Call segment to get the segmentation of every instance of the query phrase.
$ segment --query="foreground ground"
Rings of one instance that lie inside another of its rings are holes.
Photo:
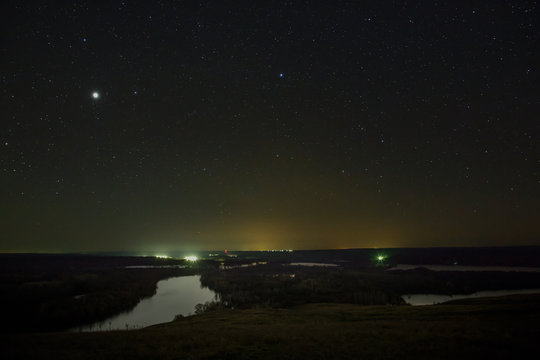
[[[136,331],[122,331],[95,333],[4,334],[1,338],[1,352],[5,352],[3,359],[263,359],[449,359],[500,359],[519,358],[521,354],[538,354],[540,349],[540,296],[528,295],[485,300],[465,301],[455,304],[421,307],[397,306],[364,306],[341,304],[311,304],[288,309],[260,309],[215,311]]]

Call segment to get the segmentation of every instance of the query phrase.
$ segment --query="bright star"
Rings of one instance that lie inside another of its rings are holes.
[[[97,91],[96,91],[92,93],[92,97],[95,99],[98,99],[100,95]]]

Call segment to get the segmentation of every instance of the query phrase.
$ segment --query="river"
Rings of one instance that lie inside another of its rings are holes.
[[[505,290],[485,291],[481,291],[470,294],[444,295],[438,294],[406,294],[402,296],[403,299],[407,304],[415,306],[426,305],[432,305],[446,302],[454,300],[474,298],[494,297],[523,294],[536,294],[540,293],[540,289],[520,289],[516,290]]]
[[[149,298],[141,300],[133,309],[110,318],[93,324],[72,329],[72,331],[96,331],[136,329],[156,324],[172,321],[176,315],[185,315],[193,314],[197,304],[215,300],[215,293],[209,289],[201,286],[199,274],[191,276],[185,276],[166,279],[158,282],[156,294]]]

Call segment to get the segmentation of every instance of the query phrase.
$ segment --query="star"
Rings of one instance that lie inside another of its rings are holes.
[[[100,95],[97,91],[94,91],[92,94],[92,98],[97,99],[101,96]]]

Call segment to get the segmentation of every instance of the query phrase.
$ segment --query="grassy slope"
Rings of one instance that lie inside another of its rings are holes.
[[[289,309],[261,309],[216,311],[137,331],[93,333],[10,334],[2,336],[1,350],[7,353],[4,359],[87,359],[254,359],[401,359],[502,359],[517,358],[528,350],[538,354],[540,346],[540,297],[529,295],[425,307],[389,306],[361,306],[342,304],[312,304]]]

